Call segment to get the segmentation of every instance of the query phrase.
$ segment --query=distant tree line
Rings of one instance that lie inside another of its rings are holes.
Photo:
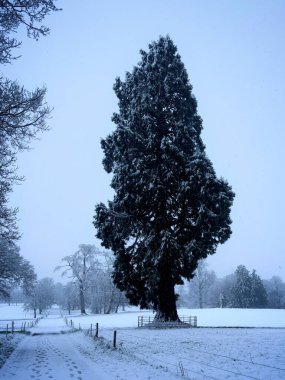
[[[68,276],[71,280],[62,288],[62,301],[58,300],[59,304],[70,312],[73,309],[80,309],[81,314],[86,314],[87,307],[91,312],[99,314],[103,313],[108,314],[112,312],[117,312],[120,305],[124,305],[127,301],[124,295],[115,285],[112,276],[114,259],[112,253],[106,251],[102,252],[93,245],[80,244],[78,249],[74,254],[67,256],[62,259],[62,265],[58,266],[55,270],[61,270],[63,276]]]
[[[0,300],[11,303],[24,303],[27,310],[33,310],[35,317],[40,314],[49,309],[52,305],[56,304],[69,312],[73,310],[80,310],[83,315],[88,311],[99,314],[106,314],[117,312],[120,306],[123,308],[128,302],[124,294],[114,284],[112,276],[113,266],[113,254],[107,251],[101,252],[93,245],[80,244],[78,249],[74,254],[67,256],[62,259],[62,265],[58,266],[55,270],[61,270],[62,274],[70,279],[66,284],[55,283],[53,279],[49,277],[43,278],[38,280],[33,268],[29,263],[20,256],[18,246],[10,244],[6,246],[2,246],[0,238]],[[6,259],[9,263],[9,265],[3,263]]]
[[[57,304],[70,313],[73,310],[81,310],[82,314],[88,311],[98,314],[106,314],[117,312],[120,306],[123,310],[128,303],[124,294],[114,286],[112,275],[113,265],[113,255],[109,252],[100,252],[94,245],[80,245],[78,250],[73,255],[62,258],[63,265],[56,269],[63,269],[64,275],[69,275],[71,280],[65,284],[57,283],[51,278],[44,278],[36,281],[36,276],[29,264],[23,261],[22,275],[10,282],[6,294],[2,292],[0,299],[14,303],[25,303],[27,309],[34,310],[34,314],[41,313],[50,308],[53,304]],[[218,279],[215,272],[207,269],[207,263],[203,260],[199,263],[194,279],[176,288],[178,295],[178,307],[203,308],[212,308],[216,307],[227,308],[267,308],[278,309],[285,308],[285,284],[280,277],[274,276],[268,280],[262,280],[253,268],[251,272],[243,265],[239,265],[233,273]],[[66,265],[68,257],[70,264],[72,256],[76,264],[73,268]],[[79,276],[83,277],[85,271],[85,278],[82,286]],[[86,255],[93,257],[86,260]],[[82,304],[82,290],[84,300]]]
[[[33,309],[36,315],[37,310],[40,314],[45,310],[49,309],[53,304],[57,304],[70,313],[73,310],[80,310],[82,314],[86,314],[88,309],[93,313],[102,314],[100,313],[108,314],[112,312],[117,312],[120,306],[124,307],[127,301],[123,293],[117,289],[113,282],[112,276],[113,262],[113,255],[109,252],[101,252],[93,245],[81,244],[76,252],[72,255],[66,256],[62,259],[62,265],[58,266],[55,270],[61,270],[63,276],[67,276],[70,280],[66,284],[58,283],[54,283],[53,278],[44,278],[38,281],[29,297],[25,300],[27,309]],[[18,290],[15,294],[19,299]]]
[[[217,278],[215,272],[208,270],[206,262],[201,260],[196,270],[194,278],[177,289],[179,296],[178,305],[187,307],[196,308],[222,307],[229,308],[274,308],[276,309],[285,308],[285,284],[280,277],[274,276],[268,280],[261,279],[254,268],[251,272],[243,265],[239,265],[236,269],[234,273],[228,275],[223,278]]]

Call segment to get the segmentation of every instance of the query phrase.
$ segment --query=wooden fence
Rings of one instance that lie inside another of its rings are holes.
[[[25,319],[5,320],[0,320],[0,332],[1,334],[6,333],[6,335],[12,333],[12,334],[16,332],[25,332],[30,328],[36,326],[40,319],[41,318],[38,318],[34,319]]]
[[[158,321],[155,321],[155,317],[153,316],[138,316],[138,327],[151,327],[155,328],[162,327],[172,327],[176,328],[191,327],[197,327],[197,316],[179,316],[180,322],[164,322],[162,323]]]
[[[68,320],[65,316],[65,322],[67,326],[71,327],[72,331],[83,331],[88,335],[94,338],[94,339],[99,338],[99,323],[91,324],[82,324],[78,323],[78,325],[74,324],[73,320]],[[113,348],[117,348],[117,330],[114,330],[112,336],[112,346]]]

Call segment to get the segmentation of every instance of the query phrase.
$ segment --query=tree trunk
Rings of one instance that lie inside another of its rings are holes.
[[[174,285],[167,275],[165,279],[161,278],[158,291],[158,302],[156,314],[154,320],[156,322],[180,322],[177,311],[175,293],[174,289]]]
[[[80,293],[79,291],[80,295],[79,293],[80,302],[81,314],[86,314],[85,306],[85,302],[84,291],[83,286],[84,285],[80,284]]]
[[[108,307],[105,313],[106,314],[110,314],[113,306],[114,298],[114,293],[115,291],[113,286],[111,293],[109,301]]]
[[[199,285],[198,289],[199,295],[199,307],[200,309],[203,308],[203,303],[202,290],[200,284]]]
[[[117,303],[115,309],[115,313],[118,313],[118,311],[121,301],[122,297],[122,293],[119,293],[119,295]],[[124,306],[124,302],[123,305],[122,311],[125,311]]]

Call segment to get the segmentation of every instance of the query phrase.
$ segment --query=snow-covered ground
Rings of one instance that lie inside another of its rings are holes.
[[[270,379],[274,380],[285,379],[285,310],[252,310],[226,309],[180,310],[179,315],[198,315],[198,326],[230,326],[234,328],[210,328],[206,327],[183,329],[137,329],[137,315],[153,315],[148,311],[138,311],[133,309],[114,315],[96,315],[80,316],[77,312],[70,316],[76,328],[90,328],[91,322],[94,336],[94,325],[99,322],[99,338],[88,336],[79,331],[71,333],[55,334],[69,329],[57,309],[53,309],[47,318],[43,318],[36,327],[31,329],[32,335],[23,338],[17,347],[0,371],[0,379],[60,379],[95,380],[118,379],[124,380],[133,379],[164,379],[169,380],[183,378],[194,380],[205,379]],[[112,348],[113,333],[117,329],[117,349]],[[237,326],[264,327],[266,328],[237,328]]]
[[[197,316],[198,324],[199,327],[257,327],[280,328],[285,328],[285,309],[229,309],[214,308],[210,309],[179,309],[178,312],[180,316]],[[100,327],[107,328],[137,327],[138,320],[138,316],[154,316],[153,312],[148,310],[139,310],[136,308],[127,308],[125,312],[121,312],[117,314],[103,315],[95,315],[81,316],[79,312],[73,312],[71,316],[64,314],[68,319],[73,321],[77,329],[80,323],[82,326],[89,327],[90,324],[99,323]]]
[[[27,319],[33,318],[33,311],[29,310],[24,310],[23,305],[24,304],[12,304],[10,305],[6,303],[0,303],[0,320],[7,319],[13,319],[11,318],[18,319],[22,319],[29,318]]]
[[[29,324],[34,323],[34,316],[32,311],[28,311],[24,309],[22,304],[18,305],[14,305],[2,304],[0,302],[0,333],[5,332],[8,328],[8,332],[12,330],[12,320],[13,322],[13,330],[21,330],[25,325],[25,329]]]

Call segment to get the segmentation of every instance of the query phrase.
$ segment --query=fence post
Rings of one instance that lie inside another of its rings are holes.
[[[6,328],[6,338],[8,334],[8,330],[9,328],[7,323]]]
[[[14,332],[14,321],[12,321],[12,335]]]
[[[117,332],[115,329],[113,339],[113,348],[116,348],[116,342]]]
[[[92,335],[92,322],[90,327],[91,337]]]
[[[95,336],[97,339],[98,335],[98,331],[99,327],[97,322],[96,324],[96,329]]]

